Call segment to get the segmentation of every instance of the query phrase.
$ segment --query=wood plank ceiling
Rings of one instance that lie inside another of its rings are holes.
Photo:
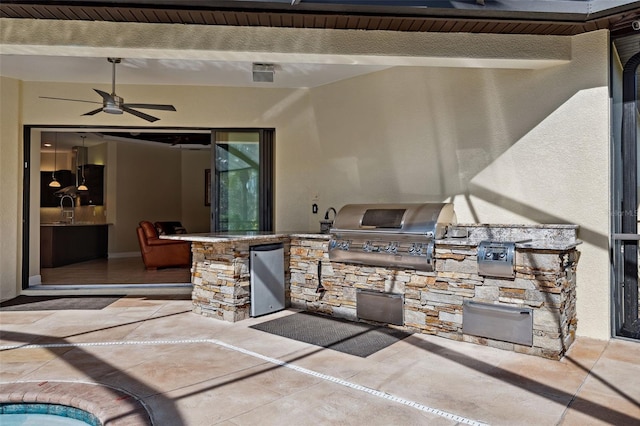
[[[3,0],[0,4],[0,18],[15,18],[65,20],[80,20],[152,23],[273,27],[403,31],[414,32],[457,32],[480,33],[556,35],[573,35],[601,29],[609,29],[612,33],[621,35],[632,32],[631,23],[640,18],[640,8],[625,8],[620,12],[613,8],[611,14],[599,14],[593,19],[576,19],[565,14],[541,13],[521,13],[515,14],[476,12],[436,9],[426,9],[405,7],[372,9],[352,7],[338,12],[327,7],[301,8],[287,7],[269,2],[263,2],[261,7],[257,2],[195,2],[191,1],[175,2],[109,2],[81,1],[71,2],[17,1]]]

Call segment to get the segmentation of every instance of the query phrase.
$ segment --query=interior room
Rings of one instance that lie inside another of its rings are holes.
[[[190,273],[188,267],[169,267],[147,270],[142,260],[136,229],[140,221],[163,222],[179,222],[185,232],[209,232],[209,208],[206,198],[206,172],[211,166],[211,133],[188,131],[145,132],[133,129],[128,132],[110,129],[45,129],[40,134],[39,143],[32,143],[32,159],[39,159],[40,179],[33,182],[33,192],[40,193],[39,207],[40,245],[30,249],[40,253],[40,284],[48,288],[52,286],[116,284],[189,284]],[[74,246],[80,247],[78,253],[73,250]],[[71,229],[78,235],[68,234]]]

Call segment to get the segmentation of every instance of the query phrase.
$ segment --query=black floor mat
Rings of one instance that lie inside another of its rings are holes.
[[[409,336],[411,334],[399,330],[343,320],[305,312],[291,315],[251,326],[252,328],[292,339],[361,357],[366,357],[392,344]]]
[[[100,310],[113,303],[124,296],[26,296],[22,295],[15,298],[0,303],[0,311],[35,311],[58,310]]]

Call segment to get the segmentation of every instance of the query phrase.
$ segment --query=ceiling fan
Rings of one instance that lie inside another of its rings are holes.
[[[107,58],[112,65],[112,93],[110,94],[96,88],[92,89],[102,97],[102,107],[96,109],[88,112],[82,115],[94,115],[102,111],[111,114],[122,114],[126,112],[153,123],[160,119],[151,115],[132,109],[134,108],[151,109],[155,110],[176,111],[174,105],[130,103],[125,103],[123,98],[116,95],[115,91],[116,65],[123,60],[120,58]],[[101,104],[100,102],[75,99],[71,99],[54,97],[41,96],[39,98]]]

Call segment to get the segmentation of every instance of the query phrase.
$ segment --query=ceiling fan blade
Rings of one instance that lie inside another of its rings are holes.
[[[91,101],[75,99],[61,98],[56,97],[40,96],[39,98],[49,99],[60,100],[68,101],[81,102],[90,103],[101,104],[101,102]]]
[[[107,102],[114,102],[113,97],[112,95],[108,93],[98,89],[92,89],[97,93]]]
[[[150,122],[154,122],[158,120],[159,120],[159,118],[140,112],[123,105],[122,107],[123,111],[124,111],[131,114]]]
[[[81,115],[86,116],[94,115],[104,110],[103,109],[102,107],[88,112],[84,114]]]
[[[153,109],[156,110],[177,111],[173,105],[153,104],[136,104],[128,103],[124,105],[131,108]]]

